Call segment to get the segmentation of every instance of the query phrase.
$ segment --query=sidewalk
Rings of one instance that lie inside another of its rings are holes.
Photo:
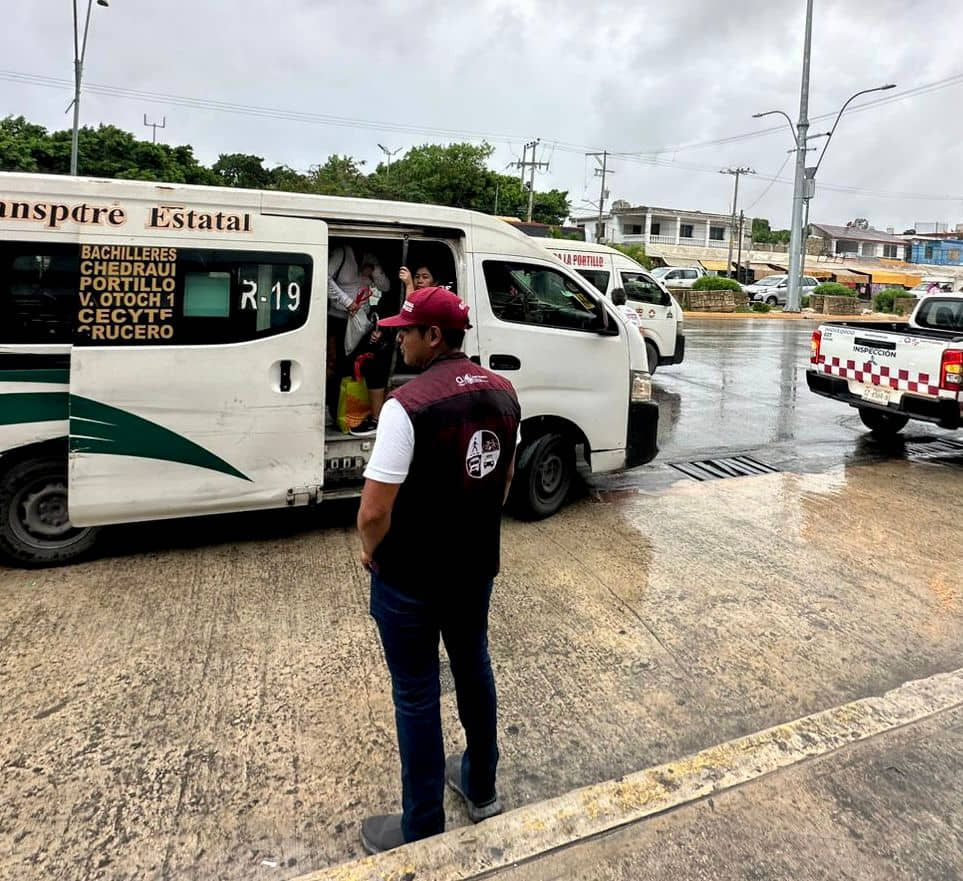
[[[958,878],[963,868],[963,774],[963,669],[907,683],[881,696],[854,701],[709,748],[684,758],[528,805],[472,827],[464,827],[382,854],[302,876],[301,881],[380,881],[425,878],[435,881],[467,881],[485,876],[517,881],[582,878],[586,881],[664,879],[809,879]]]
[[[627,827],[608,835],[495,874],[500,881],[662,881],[666,879],[717,881],[760,879],[769,881],[819,881],[842,878],[859,881],[959,879],[963,871],[963,709],[959,708],[725,793]]]

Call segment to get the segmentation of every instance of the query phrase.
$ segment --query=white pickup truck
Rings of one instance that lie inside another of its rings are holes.
[[[934,423],[948,429],[959,429],[963,423],[963,295],[938,294],[922,297],[907,324],[880,324],[857,322],[834,322],[823,324],[813,333],[807,382],[811,392],[855,406],[864,424],[877,436],[887,436],[897,433],[912,419]]]

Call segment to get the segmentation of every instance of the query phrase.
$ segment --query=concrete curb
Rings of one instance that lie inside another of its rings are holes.
[[[963,668],[905,684],[881,696],[862,699],[709,748],[685,758],[613,780],[575,790],[561,796],[514,810],[475,826],[463,827],[381,854],[299,876],[295,881],[464,881],[532,859],[540,855],[747,782],[808,759],[821,756],[963,704]]]
[[[702,319],[708,319],[715,320],[719,319],[788,320],[795,321],[806,320],[819,323],[833,321],[861,321],[869,323],[905,323],[909,320],[905,316],[887,315],[830,315],[811,313],[785,313],[781,312],[759,313],[754,312],[734,313],[699,312],[684,311],[683,316],[687,322]]]

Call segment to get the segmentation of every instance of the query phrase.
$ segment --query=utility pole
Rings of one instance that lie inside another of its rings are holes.
[[[526,168],[530,169],[529,175],[530,175],[528,186],[529,192],[527,218],[528,222],[532,222],[534,191],[534,173],[537,168],[548,168],[550,163],[535,161],[536,149],[541,139],[535,139],[534,141],[524,144],[523,159],[515,164],[520,168],[520,181],[523,187],[525,186],[524,178]],[[527,161],[527,157],[529,149],[531,150],[532,159]]]
[[[730,168],[719,171],[723,174],[733,175],[735,179],[733,201],[730,222],[730,231],[727,264],[727,276],[731,277],[732,267],[733,245],[733,238],[736,233],[736,215],[738,195],[739,181],[740,176],[744,174],[755,174],[753,169],[746,167],[739,167],[735,169]],[[741,230],[740,232],[739,249],[741,253]]]
[[[743,232],[744,226],[744,212],[740,209],[738,233],[738,253],[736,265],[736,280],[740,281],[740,271],[742,259]],[[748,273],[743,277],[748,278]]]
[[[146,114],[144,114],[144,126],[153,128],[152,143],[156,144],[156,133],[158,128],[162,129],[166,128],[166,116],[163,117],[162,122],[159,124],[155,122],[149,122]]]
[[[801,307],[800,285],[803,236],[802,225],[806,183],[806,163],[809,125],[808,114],[813,7],[813,0],[807,0],[799,117],[797,121],[796,146],[796,155],[790,248],[790,271],[788,283],[787,304],[784,311],[791,312],[799,312]]]
[[[602,232],[603,228],[604,205],[607,195],[605,187],[606,178],[607,174],[614,173],[607,169],[607,151],[598,152],[588,153],[584,155],[594,157],[598,163],[601,156],[600,167],[595,169],[595,174],[601,178],[600,188],[599,209],[596,238],[596,243],[601,243],[603,238]]]
[[[387,167],[386,176],[390,179],[390,170],[392,157],[399,152],[403,148],[397,148],[394,150],[390,150],[381,144],[379,142],[377,145],[380,149],[387,157]]]

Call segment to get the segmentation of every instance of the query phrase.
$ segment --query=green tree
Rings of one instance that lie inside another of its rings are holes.
[[[50,170],[49,139],[47,131],[44,127],[30,123],[22,116],[18,117],[7,116],[0,121],[0,170],[24,172],[45,172]]]
[[[228,186],[255,189],[268,189],[272,182],[272,172],[263,166],[263,157],[240,153],[221,154],[211,169],[222,184]]]
[[[313,167],[306,177],[306,183],[309,192],[326,195],[368,197],[372,195],[369,180],[361,169],[362,163],[350,156],[331,155],[323,164]]]
[[[652,268],[653,260],[647,256],[644,245],[640,244],[630,244],[626,245],[620,244],[612,244],[611,247],[615,248],[623,253],[631,259],[648,269]]]

